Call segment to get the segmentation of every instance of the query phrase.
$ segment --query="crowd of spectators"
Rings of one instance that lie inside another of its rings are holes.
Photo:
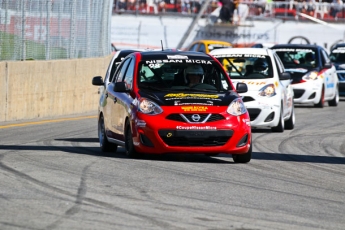
[[[296,16],[297,13],[303,13],[315,17],[324,19],[326,16],[330,19],[345,18],[345,10],[343,0],[262,0],[212,0],[205,14],[212,12],[218,8],[219,10],[219,17],[218,21],[224,23],[235,23],[249,15],[254,16]],[[186,14],[195,14],[199,12],[205,0],[114,0],[114,11],[138,11],[141,13],[150,13],[155,14],[169,12],[176,12]]]

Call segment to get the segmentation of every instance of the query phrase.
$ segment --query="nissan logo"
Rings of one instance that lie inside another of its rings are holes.
[[[200,115],[198,114],[193,114],[191,117],[194,122],[198,122],[200,119]]]

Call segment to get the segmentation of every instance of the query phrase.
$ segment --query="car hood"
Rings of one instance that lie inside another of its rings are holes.
[[[345,63],[333,63],[337,71],[338,70],[345,70]]]
[[[236,84],[239,82],[248,84],[247,85],[248,89],[248,91],[258,91],[264,87],[265,86],[269,84],[273,84],[277,85],[278,83],[275,79],[271,78],[272,79],[248,79],[244,80],[242,79],[238,79],[232,80],[232,82],[235,86],[236,88]]]
[[[140,90],[139,93],[140,97],[143,97],[151,100],[161,106],[166,106],[189,105],[202,105],[227,106],[235,99],[240,97],[235,91],[229,91],[225,93],[220,94],[207,92],[197,92],[193,91],[181,92],[174,91],[166,92],[161,91],[157,92],[158,91],[152,92],[153,91]]]
[[[289,73],[290,73],[291,79],[292,80],[291,82],[292,84],[296,83],[300,83],[300,79],[301,80],[303,76],[305,76],[308,72],[315,71],[319,72],[320,70],[320,68],[309,69],[303,68],[289,68],[284,70]]]

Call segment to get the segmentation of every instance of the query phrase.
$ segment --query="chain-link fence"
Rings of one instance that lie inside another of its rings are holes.
[[[0,60],[39,60],[62,59],[93,57],[105,56],[111,53],[110,38],[110,33],[111,13],[113,0],[0,0]]]

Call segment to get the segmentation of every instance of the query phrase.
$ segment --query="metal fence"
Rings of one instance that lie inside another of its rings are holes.
[[[110,41],[111,15],[113,0],[0,0],[0,60],[40,60],[63,59],[95,57],[104,56],[111,53]]]

